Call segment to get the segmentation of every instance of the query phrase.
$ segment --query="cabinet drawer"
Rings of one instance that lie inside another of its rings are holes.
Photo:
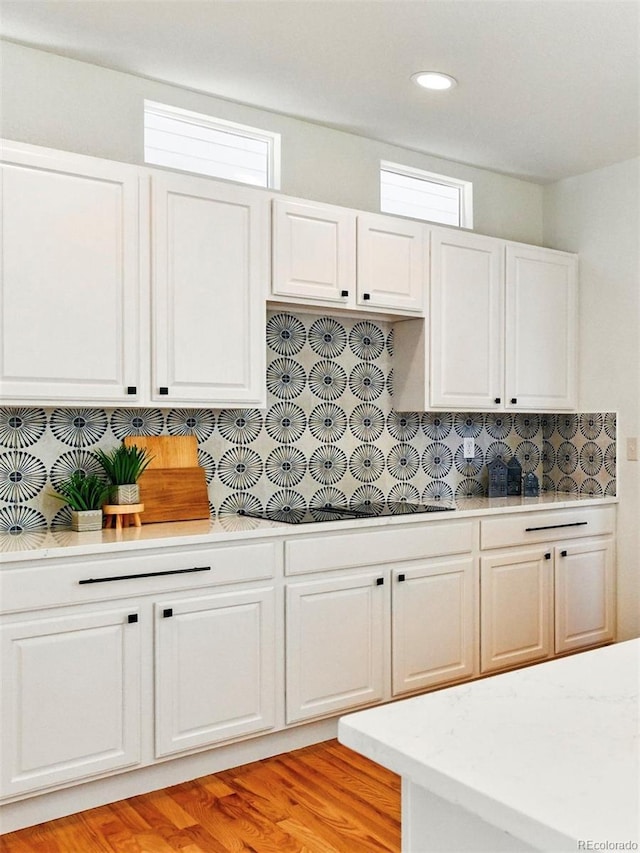
[[[483,550],[503,547],[568,539],[585,536],[591,536],[612,533],[615,528],[615,506],[590,507],[530,513],[513,516],[486,519],[482,519],[480,523],[481,546]]]
[[[159,593],[182,589],[272,578],[278,565],[278,543],[271,541],[239,546],[156,552],[142,552],[124,557],[112,555],[93,560],[54,560],[40,561],[36,564],[21,563],[18,567],[4,569],[0,576],[2,610],[6,612],[108,599]]]
[[[472,549],[473,522],[455,522],[447,524],[436,524],[428,523],[421,526],[401,529],[376,531],[290,540],[285,543],[285,573],[289,575],[304,574],[319,571],[374,565],[468,552]]]

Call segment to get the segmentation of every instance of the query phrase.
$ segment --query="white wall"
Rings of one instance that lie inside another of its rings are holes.
[[[544,189],[544,239],[546,245],[578,252],[580,259],[580,410],[585,411],[618,411],[618,461],[619,537],[618,565],[619,569],[618,614],[620,640],[640,635],[640,462],[627,462],[625,454],[627,436],[640,436],[640,159],[634,159],[550,185]]]
[[[540,185],[410,151],[362,137],[175,87],[2,41],[0,92],[2,136],[19,141],[134,163],[143,163],[143,102],[145,98],[282,133],[282,191],[286,194],[373,211],[379,211],[379,161],[385,159],[474,182],[474,230],[494,236],[540,244],[542,239],[542,189]]]

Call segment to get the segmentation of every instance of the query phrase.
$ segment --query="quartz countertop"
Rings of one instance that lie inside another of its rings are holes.
[[[638,684],[640,680],[640,638],[547,662],[342,717],[339,726],[340,742],[440,797],[501,828],[541,851],[580,850],[579,842],[640,842],[640,777]]]
[[[0,533],[0,563],[55,557],[78,556],[184,545],[213,544],[226,541],[238,541],[284,535],[288,537],[337,531],[343,532],[394,525],[438,522],[484,515],[510,514],[515,512],[567,508],[618,503],[617,497],[595,497],[570,494],[543,493],[537,497],[487,498],[461,498],[453,504],[454,512],[415,514],[352,519],[296,525],[240,516],[228,516],[213,520],[158,523],[126,528],[120,531],[112,529],[83,533],[61,530],[52,531],[36,530],[17,534]]]

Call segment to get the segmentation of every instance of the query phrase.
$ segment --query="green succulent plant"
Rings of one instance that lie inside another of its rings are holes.
[[[51,493],[53,497],[66,503],[75,511],[97,510],[101,508],[109,493],[110,486],[103,478],[96,474],[85,474],[81,471],[76,470],[58,485],[58,493]]]
[[[100,449],[95,451],[95,455],[102,466],[111,485],[115,486],[135,484],[152,460],[146,449],[134,445],[128,446],[121,444],[113,450],[106,452]]]

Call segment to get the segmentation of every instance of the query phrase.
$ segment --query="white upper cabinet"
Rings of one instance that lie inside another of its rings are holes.
[[[351,211],[332,206],[277,199],[273,201],[273,243],[272,296],[307,300],[319,304],[332,304],[345,306],[355,299],[354,289],[356,264],[355,247],[355,214]]]
[[[502,404],[504,325],[503,302],[503,247],[499,241],[466,232],[434,231],[432,235],[431,266],[432,273],[431,298],[431,404],[435,406],[473,410],[493,407]]]
[[[5,401],[44,402],[136,402],[139,394],[139,170],[129,165],[14,143],[2,143],[2,264],[0,290],[0,395]]]
[[[153,354],[151,399],[157,402],[204,402],[220,406],[242,404],[259,406],[265,403],[265,306],[268,275],[268,196],[260,191],[224,184],[207,179],[155,171],[152,175],[152,254]]]
[[[396,312],[400,310],[420,314],[424,309],[426,273],[426,263],[428,259],[428,230],[420,223],[386,216],[370,214],[358,214],[357,219],[357,304]]]
[[[339,307],[378,313],[416,316],[423,313],[427,280],[428,230],[420,223],[393,217],[363,213],[339,207],[296,200],[276,199],[273,203],[273,262],[271,295],[274,300],[325,307]]]
[[[537,247],[508,244],[506,250],[506,317],[505,392],[508,408],[529,409],[571,409],[576,407],[577,315],[577,256]]]
[[[217,407],[241,405],[260,406],[265,403],[265,309],[269,275],[269,193],[212,180],[158,171],[15,143],[4,143],[2,150],[2,258],[0,368],[0,399],[4,402],[108,404],[205,405]]]
[[[569,410],[576,407],[577,369],[577,256],[538,247],[512,244],[495,238],[435,228],[431,235],[431,284],[430,317],[426,320],[404,321],[395,325],[394,348],[394,408],[399,411],[435,409],[458,410]]]

